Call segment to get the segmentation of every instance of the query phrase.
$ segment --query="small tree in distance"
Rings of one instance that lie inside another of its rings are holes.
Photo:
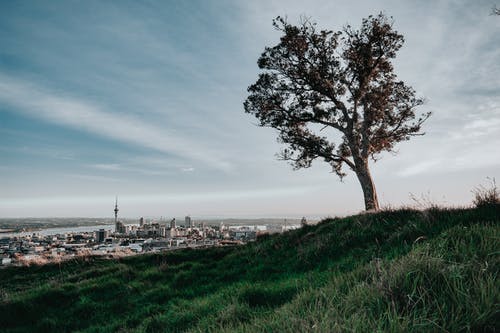
[[[318,31],[315,24],[306,19],[299,25],[292,25],[279,16],[273,22],[274,27],[283,33],[279,43],[273,47],[266,47],[257,64],[263,71],[256,82],[248,88],[249,95],[244,104],[245,112],[255,115],[260,120],[260,126],[278,129],[278,141],[288,146],[278,155],[283,159],[290,161],[295,169],[310,167],[313,160],[317,158],[323,159],[341,179],[345,176],[344,164],[356,174],[363,191],[366,210],[377,210],[379,206],[376,190],[369,168],[369,159],[375,160],[381,151],[393,151],[395,144],[416,135],[424,135],[420,131],[422,123],[429,117],[430,113],[416,116],[415,108],[423,103],[422,99],[416,97],[413,89],[397,79],[391,62],[404,42],[403,36],[393,29],[391,22],[383,13],[363,19],[360,30],[356,30],[349,26],[338,32],[323,30]]]

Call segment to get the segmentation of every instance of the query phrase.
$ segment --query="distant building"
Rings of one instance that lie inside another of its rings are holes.
[[[4,257],[0,258],[0,265],[4,266],[9,265],[12,263],[12,259],[8,257]]]
[[[166,229],[165,232],[165,237],[168,238],[172,238],[177,237],[177,230],[174,228],[169,228],[171,229]]]
[[[176,227],[176,220],[177,219],[173,218],[170,223],[170,227],[171,229],[175,229]]]
[[[185,224],[186,228],[191,228],[193,227],[192,222],[192,220],[190,216],[185,216]]]
[[[120,221],[117,220],[119,210],[118,208],[117,201],[117,197],[116,197],[114,210],[115,224],[115,232],[118,233],[122,233],[122,234],[126,232],[126,228],[124,224]]]
[[[159,229],[159,235],[162,237],[166,237],[167,235],[167,227],[165,226],[160,226]]]
[[[124,234],[126,233],[126,227],[124,223],[120,221],[117,221],[115,224],[115,233]]]
[[[140,227],[143,227],[144,223],[144,219],[142,216],[139,220],[139,223]]]
[[[96,233],[96,242],[101,243],[103,243],[106,238],[107,238],[108,234],[108,232],[104,229],[100,229],[94,233]]]
[[[236,240],[255,240],[256,238],[256,231],[250,230],[237,230],[233,231],[233,238]]]

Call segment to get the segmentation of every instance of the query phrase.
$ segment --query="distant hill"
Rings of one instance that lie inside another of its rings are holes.
[[[319,332],[401,332],[405,331],[420,332],[438,331],[449,332],[499,332],[500,290],[497,279],[500,268],[500,206],[494,205],[472,209],[432,209],[421,211],[406,209],[325,220],[314,226],[308,226],[279,235],[265,236],[245,246],[212,248],[201,250],[190,249],[111,260],[87,258],[55,265],[0,269],[0,327],[2,332]]]
[[[12,229],[16,231],[26,230],[27,231],[36,231],[49,228],[76,227],[83,226],[92,226],[96,225],[113,224],[115,219],[107,218],[85,218],[73,217],[71,218],[0,218],[0,229]]]

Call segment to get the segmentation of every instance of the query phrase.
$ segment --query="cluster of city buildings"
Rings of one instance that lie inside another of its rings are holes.
[[[186,247],[201,247],[235,245],[255,240],[258,235],[264,233],[275,233],[284,231],[288,227],[279,225],[255,226],[227,226],[222,223],[215,225],[207,225],[203,223],[196,225],[190,216],[186,216],[182,224],[178,224],[174,217],[170,222],[147,221],[141,217],[138,224],[125,224],[118,219],[118,206],[116,201],[114,210],[115,216],[114,231],[101,228],[92,232],[68,233],[44,236],[34,233],[30,235],[0,238],[0,266],[40,264],[61,261],[76,257],[91,256],[102,256],[115,257],[147,252],[170,250]]]

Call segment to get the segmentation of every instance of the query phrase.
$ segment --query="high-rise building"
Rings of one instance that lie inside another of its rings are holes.
[[[101,243],[105,242],[104,241],[107,237],[107,231],[104,229],[100,229],[94,233],[96,233],[96,242]]]
[[[115,224],[115,231],[116,233],[125,234],[126,232],[126,227],[124,223],[120,221],[117,221]]]
[[[140,227],[143,227],[144,223],[144,219],[142,216],[139,221]]]
[[[172,229],[176,229],[176,220],[177,219],[173,218],[170,223],[170,228]]]
[[[190,216],[185,216],[185,224],[186,228],[191,228],[193,227],[192,222],[192,220]]]

